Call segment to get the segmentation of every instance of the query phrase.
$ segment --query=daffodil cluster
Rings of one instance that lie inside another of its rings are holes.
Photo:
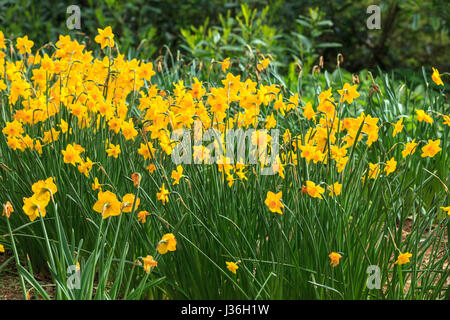
[[[408,140],[403,135],[406,120],[418,125],[432,126],[436,118],[442,118],[445,125],[450,125],[450,116],[415,108],[415,117],[401,117],[388,124],[364,112],[354,117],[346,116],[343,110],[354,104],[360,96],[357,84],[344,83],[342,87],[318,91],[316,99],[308,99],[282,89],[279,85],[248,79],[228,72],[230,57],[217,64],[222,73],[218,84],[205,83],[196,77],[174,83],[172,92],[163,90],[151,82],[155,73],[152,62],[126,58],[124,54],[113,54],[115,44],[112,29],[107,26],[95,38],[104,55],[96,57],[85,46],[67,36],[60,36],[53,51],[38,51],[33,54],[33,42],[26,37],[16,39],[17,58],[5,54],[4,35],[0,32],[0,67],[0,91],[7,95],[11,117],[1,129],[11,150],[34,153],[43,158],[45,149],[55,150],[67,168],[74,167],[92,183],[92,190],[99,190],[93,210],[106,218],[135,210],[140,206],[140,199],[133,194],[125,194],[120,201],[116,193],[106,189],[92,173],[93,166],[101,163],[93,156],[100,153],[109,161],[119,161],[130,153],[141,158],[150,175],[157,170],[157,159],[169,159],[178,143],[171,134],[180,129],[194,130],[194,123],[200,120],[201,126],[194,136],[202,135],[209,129],[216,129],[220,137],[213,144],[226,152],[226,130],[253,130],[249,140],[258,163],[248,164],[244,158],[236,162],[223,155],[213,161],[213,150],[203,142],[192,147],[192,156],[195,164],[216,165],[224,185],[232,189],[236,181],[246,183],[251,175],[259,175],[251,166],[271,167],[281,185],[279,190],[264,190],[266,197],[264,203],[270,212],[283,214],[287,206],[281,190],[289,166],[303,161],[312,169],[324,166],[338,174],[333,181],[302,181],[301,194],[317,201],[340,196],[343,187],[342,180],[352,151],[360,144],[370,149],[378,141],[381,126],[392,126],[392,135],[401,147],[403,158],[413,156],[417,148],[421,147],[421,158],[431,158],[441,152],[440,139]],[[32,220],[46,215],[46,207],[57,191],[53,178],[33,183],[31,197],[23,198],[23,211]],[[182,165],[178,165],[165,180],[157,186],[156,200],[165,207],[169,202],[173,190],[188,180]],[[356,180],[376,179],[382,174],[389,176],[395,173],[399,160],[391,156],[384,161],[367,162],[365,175]],[[170,233],[163,236],[156,250],[161,254],[176,250],[176,237]],[[97,135],[100,142],[95,153],[79,140],[80,131],[92,136]],[[282,138],[279,154],[273,154],[271,136],[266,132],[273,129],[282,130]],[[158,264],[151,255],[142,259],[147,273]],[[265,58],[258,62],[256,67],[259,73],[268,68],[271,59]],[[144,224],[150,213],[144,210],[137,213],[137,220]],[[339,265],[340,254],[333,252],[329,256],[333,267]],[[438,71],[434,68],[432,78],[437,85],[443,85]],[[141,176],[133,172],[132,179],[135,187],[140,188]],[[234,262],[227,262],[228,269],[235,274],[238,267]],[[268,161],[272,155],[275,161]],[[407,260],[399,258],[402,264]]]
[[[46,213],[46,208],[50,201],[51,198],[52,200],[54,195],[57,191],[57,187],[52,177],[45,180],[40,180],[32,185],[33,196],[29,197],[23,197],[23,212],[29,217],[30,221],[34,221],[37,217],[45,217]]]

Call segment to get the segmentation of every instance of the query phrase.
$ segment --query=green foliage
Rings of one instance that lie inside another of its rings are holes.
[[[440,70],[449,70],[449,28],[448,24],[449,8],[445,1],[429,0],[425,1],[399,0],[388,2],[375,2],[368,0],[356,2],[349,0],[292,1],[274,0],[267,1],[249,0],[242,2],[231,2],[220,0],[183,1],[179,0],[135,0],[83,1],[79,4],[81,11],[81,31],[68,30],[66,26],[67,7],[73,3],[69,1],[52,1],[44,2],[25,0],[12,1],[0,0],[0,24],[6,36],[12,38],[27,35],[40,47],[50,41],[55,43],[59,34],[71,34],[90,46],[98,28],[112,27],[123,53],[144,59],[157,58],[166,44],[175,52],[179,50],[191,57],[206,59],[208,57],[218,60],[244,54],[247,45],[264,54],[269,54],[277,60],[276,64],[284,70],[293,69],[292,63],[300,62],[307,69],[318,62],[318,56],[323,56],[327,68],[333,68],[336,55],[340,51],[345,58],[344,67],[352,72],[367,68],[373,70],[378,66],[385,70],[409,67],[418,69],[423,65],[427,67],[435,66]],[[368,5],[379,4],[381,9],[381,30],[369,30],[366,26]]]
[[[320,12],[318,8],[314,9],[310,9],[309,16],[300,15],[296,21],[297,31],[292,33],[292,37],[288,37],[289,43],[293,43],[293,49],[290,50],[294,53],[295,62],[297,62],[302,66],[305,73],[307,73],[311,70],[313,63],[315,63],[319,57],[318,49],[323,48],[338,48],[342,46],[340,43],[332,42],[321,42],[322,36],[326,33],[331,33],[332,31],[333,23],[329,20],[323,20],[324,12]]]
[[[247,4],[242,4],[239,11],[234,18],[231,14],[231,10],[227,10],[226,15],[219,14],[220,25],[209,27],[209,19],[205,20],[204,24],[198,27],[191,26],[190,30],[186,29],[181,29],[181,33],[186,44],[180,46],[187,51],[190,58],[201,59],[207,62],[213,59],[221,61],[228,57],[240,57],[239,66],[242,71],[248,63],[248,55],[253,56],[252,51],[263,54],[269,53],[277,60],[282,57],[282,49],[280,46],[280,35],[277,34],[276,28],[267,25],[267,17],[270,7],[266,6],[261,12],[256,9],[251,10]]]

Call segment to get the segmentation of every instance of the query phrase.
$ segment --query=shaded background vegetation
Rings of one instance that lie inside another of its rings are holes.
[[[343,67],[352,72],[379,67],[384,70],[403,68],[415,69],[434,66],[443,71],[449,71],[449,32],[448,19],[450,12],[448,1],[442,0],[415,1],[411,0],[385,1],[365,0],[356,2],[348,0],[305,0],[287,1],[279,0],[261,1],[185,0],[81,1],[74,2],[70,1],[5,0],[0,2],[0,26],[8,39],[28,35],[38,47],[50,41],[55,42],[59,34],[70,34],[85,42],[91,48],[98,50],[92,43],[98,27],[102,28],[111,25],[119,43],[122,52],[145,59],[155,59],[167,45],[174,54],[178,51],[190,58],[221,60],[228,56],[241,56],[247,45],[264,54],[270,53],[276,60],[279,68],[293,69],[296,62],[308,71],[313,64],[317,64],[320,56],[324,55],[325,65],[334,68],[338,51],[344,55]],[[66,26],[67,6],[75,4],[81,8],[81,30],[69,31]],[[372,4],[381,5],[381,30],[369,30],[366,26],[367,17],[366,8]]]

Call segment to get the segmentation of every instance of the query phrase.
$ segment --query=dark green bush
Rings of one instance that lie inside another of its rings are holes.
[[[314,64],[318,64],[318,56],[324,56],[326,66],[334,67],[338,51],[344,55],[343,67],[353,72],[367,68],[372,69],[378,66],[386,70],[400,67],[417,69],[422,65],[428,67],[434,66],[444,71],[449,69],[449,36],[448,19],[450,11],[447,1],[429,0],[424,1],[402,0],[386,2],[366,0],[356,2],[349,0],[290,1],[276,0],[264,1],[252,0],[231,2],[222,0],[169,0],[95,1],[91,0],[75,2],[69,1],[3,0],[0,4],[0,26],[6,37],[14,39],[19,36],[28,35],[39,47],[50,41],[55,42],[59,34],[70,34],[92,47],[93,36],[97,33],[97,28],[112,27],[123,53],[147,59],[154,59],[161,54],[163,46],[168,46],[174,53],[178,50],[190,57],[223,59],[227,56],[242,56],[246,44],[262,53],[269,53],[277,60],[278,67],[292,70],[294,63],[298,63],[308,70]],[[81,30],[68,30],[66,26],[67,6],[77,4],[81,9]],[[366,26],[368,5],[379,4],[381,9],[381,30],[369,30]]]

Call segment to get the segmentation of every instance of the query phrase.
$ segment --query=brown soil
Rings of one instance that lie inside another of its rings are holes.
[[[0,267],[9,260],[9,261],[1,271],[0,269],[0,300],[24,300],[21,286],[19,277],[16,268],[14,259],[10,259],[11,257],[7,255],[3,254],[0,257]],[[35,278],[41,285],[45,285],[47,293],[52,297],[53,292],[50,279],[41,274],[36,274]],[[25,285],[27,290],[28,298],[29,299],[33,300],[38,299],[31,287],[26,282]]]
[[[446,255],[446,250],[445,248],[448,244],[448,235],[446,229],[444,236],[439,246],[438,253],[435,258],[435,260],[439,260]],[[413,220],[409,218],[405,220],[402,232],[402,240],[406,239],[412,230]],[[429,247],[425,252],[424,256],[423,261],[420,268],[424,269],[428,266],[430,261],[430,257],[433,251],[433,247]],[[410,278],[405,283],[404,290],[405,292],[409,289],[411,282]],[[448,270],[448,259],[446,259],[443,265],[442,271]],[[447,277],[445,285],[448,288],[450,285],[450,277]],[[430,230],[427,230],[423,235],[423,237],[427,237]],[[438,276],[434,282],[437,283],[440,279]],[[447,273],[443,273],[444,276]],[[431,229],[434,230],[434,227]]]

